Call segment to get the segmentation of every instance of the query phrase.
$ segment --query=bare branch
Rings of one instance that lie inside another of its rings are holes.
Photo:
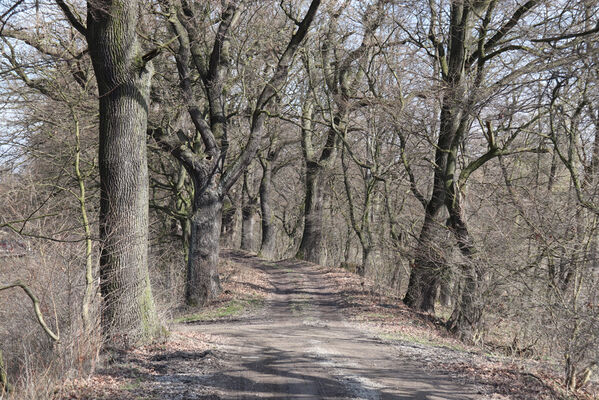
[[[287,78],[294,56],[305,37],[320,5],[321,0],[312,0],[309,8],[295,33],[294,33],[280,59],[271,78],[266,84],[257,100],[255,109],[252,116],[252,122],[250,136],[247,144],[243,152],[228,170],[223,174],[222,181],[222,185],[225,191],[229,189],[237,179],[243,170],[251,161],[254,157],[258,149],[262,139],[264,123],[266,118],[265,110],[272,101],[276,94]]]
[[[504,38],[526,13],[539,4],[540,0],[530,0],[521,6],[513,13],[511,17],[483,46],[483,51],[491,49],[498,44]],[[481,53],[481,49],[477,49],[469,58],[466,63],[467,67],[471,65],[480,57],[485,55]]]
[[[530,40],[533,42],[552,42],[569,39],[576,38],[593,34],[599,32],[599,20],[593,29],[592,29],[577,33],[573,33],[556,36],[552,37],[536,39]]]
[[[0,16],[0,23],[1,21],[2,25],[0,28],[0,34],[3,34],[4,27],[6,24],[8,22],[3,20],[16,9],[20,4],[24,2],[24,0],[18,0],[5,12]]]
[[[205,170],[203,165],[202,165],[200,157],[192,151],[184,140],[185,136],[186,136],[181,129],[177,133],[178,138],[176,139],[171,135],[167,135],[162,128],[155,128],[148,131],[149,135],[154,138],[161,148],[170,153],[181,162],[186,169],[194,173],[200,173]]]
[[[87,34],[87,29],[77,16],[73,12],[71,8],[62,0],[56,0],[57,5],[61,8],[68,20],[74,28],[84,36],[88,35]]]
[[[31,300],[33,304],[35,314],[38,322],[45,332],[53,341],[57,342],[61,341],[59,335],[55,333],[49,328],[44,319],[40,308],[40,304],[38,299],[32,291],[27,285],[20,281],[17,281],[10,284],[0,285],[0,291],[1,291],[16,287],[20,287],[28,296]]]

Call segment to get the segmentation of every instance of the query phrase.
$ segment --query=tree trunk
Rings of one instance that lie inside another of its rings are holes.
[[[4,394],[9,391],[10,387],[9,386],[7,375],[3,358],[2,350],[0,348],[0,399]]]
[[[402,269],[398,262],[396,262],[390,281],[390,287],[396,290],[397,294],[400,291],[403,279],[403,275],[401,269]]]
[[[258,96],[251,118],[251,126],[247,141],[240,154],[229,162],[225,162],[229,145],[227,134],[229,115],[225,85],[229,65],[230,29],[236,24],[242,11],[242,2],[223,2],[222,18],[215,36],[213,49],[208,58],[203,52],[204,46],[196,46],[204,39],[194,20],[194,8],[185,2],[181,3],[181,10],[170,7],[172,28],[180,43],[176,58],[182,92],[191,119],[201,140],[196,147],[189,147],[190,138],[181,129],[175,142],[164,136],[164,132],[157,132],[159,142],[182,162],[194,180],[194,212],[192,218],[192,233],[186,293],[188,305],[202,305],[217,295],[220,290],[217,269],[223,198],[257,154],[264,137],[264,125],[268,115],[264,112],[276,101],[280,103],[280,97],[276,96],[285,83],[294,57],[305,37],[320,5],[321,0],[312,0],[303,20],[299,22],[296,30],[282,54],[272,74]],[[192,87],[191,59],[201,79],[209,110],[209,120],[204,119]],[[207,66],[197,60],[209,60]]]
[[[254,199],[250,199],[242,208],[242,226],[241,245],[241,249],[248,251],[254,251],[255,247],[255,226],[257,210],[256,207],[256,203]]]
[[[141,51],[137,38],[138,1],[89,1],[87,39],[99,90],[99,119],[100,123],[99,148],[99,163],[101,194],[100,209],[100,236],[102,247],[100,266],[100,287],[104,302],[102,320],[104,331],[110,339],[137,342],[153,338],[160,329],[151,291],[148,269],[148,177],[146,153],[146,130],[150,83],[152,72],[151,65],[142,62]]]
[[[322,207],[324,199],[324,195],[322,175],[322,170],[315,162],[308,162],[306,177],[306,196],[304,206],[304,228],[301,242],[296,257],[308,261],[319,264],[323,263],[322,244],[322,220],[323,216]]]
[[[322,246],[323,236],[322,229],[324,193],[324,182],[325,174],[332,166],[336,159],[339,139],[335,129],[330,128],[326,140],[319,157],[317,157],[312,141],[313,132],[312,123],[314,116],[314,105],[309,100],[303,105],[301,122],[302,142],[302,149],[306,165],[305,197],[304,206],[304,227],[301,242],[295,257],[319,264],[323,264],[324,258]],[[340,120],[336,120],[337,125]]]
[[[275,258],[276,234],[274,223],[274,216],[271,205],[272,207],[272,163],[268,160],[262,161],[263,173],[260,185],[260,203],[262,218],[261,222],[262,226],[262,235],[260,251],[260,255],[265,258],[271,260]]]
[[[201,306],[218,296],[221,290],[218,272],[219,250],[219,242],[221,227],[221,217],[223,201],[220,189],[213,183],[210,188],[205,190],[194,199],[194,209],[191,221],[191,237],[186,286],[186,301],[189,306]]]
[[[443,77],[446,88],[442,100],[440,116],[439,136],[435,153],[433,188],[430,200],[425,206],[425,217],[419,239],[407,293],[404,300],[407,305],[422,311],[433,312],[441,275],[445,269],[445,256],[436,244],[442,244],[446,237],[439,228],[445,224],[437,220],[439,214],[445,204],[448,186],[455,185],[455,165],[459,144],[468,125],[468,119],[464,115],[463,109],[467,106],[464,102],[466,88],[464,84],[465,75],[464,64],[470,33],[469,25],[472,14],[469,3],[453,2],[451,8],[449,37],[447,73]]]
[[[430,201],[425,214],[425,219],[422,227],[417,247],[415,253],[415,258],[408,285],[408,289],[404,299],[405,304],[421,311],[430,312],[434,312],[434,306],[440,281],[441,273],[445,268],[445,261],[443,252],[438,245],[445,239],[439,222],[436,218],[442,208],[433,204],[432,206]]]
[[[440,304],[446,307],[450,307],[452,304],[452,281],[449,277],[445,277],[440,283],[439,298]]]
[[[478,270],[474,262],[470,262],[462,266],[464,277],[464,283],[461,291],[461,295],[447,324],[448,329],[453,332],[458,334],[461,340],[468,342],[475,343],[478,339],[479,327],[482,316],[482,305],[480,297],[480,280]]]
[[[425,312],[434,312],[434,306],[442,274],[446,269],[445,252],[443,248],[447,238],[444,222],[440,220],[439,215],[446,204],[447,192],[447,185],[455,185],[455,159],[458,143],[456,137],[460,138],[468,122],[461,119],[461,112],[453,103],[460,90],[452,90],[444,95],[440,119],[440,131],[437,149],[435,153],[435,163],[433,183],[433,189],[430,200],[426,203],[424,220],[415,254],[414,262],[404,302],[409,306]]]
[[[360,271],[360,276],[368,276],[374,279],[374,254],[371,247],[362,245],[362,261]]]
[[[242,196],[242,220],[241,243],[241,250],[253,251],[255,247],[255,225],[257,210],[257,195],[251,195],[248,181],[250,178],[250,174],[247,169],[246,169],[243,175]]]
[[[181,230],[181,236],[184,258],[185,264],[188,261],[189,247],[191,232],[191,228],[189,218],[190,208],[188,203],[184,197],[185,196],[184,192],[186,183],[186,179],[189,175],[183,166],[179,166],[177,177],[175,200],[175,208],[176,212],[179,216],[175,222],[174,231],[174,235],[178,235],[179,226]]]
[[[455,192],[456,188],[454,186],[450,193],[454,199],[450,208],[450,216],[448,224],[456,237],[459,249],[466,261],[462,268],[464,276],[464,282],[460,297],[450,318],[447,323],[448,328],[459,335],[462,340],[475,343],[478,339],[479,328],[482,317],[483,306],[480,292],[481,272],[475,256],[476,250],[474,246],[474,242],[469,232],[465,221],[462,215],[462,209],[459,194]]]
[[[222,243],[224,247],[234,247],[234,238],[236,209],[233,203],[228,196],[223,200],[222,215],[221,238]]]

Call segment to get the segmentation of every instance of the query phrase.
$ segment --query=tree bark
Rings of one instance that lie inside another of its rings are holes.
[[[373,251],[372,247],[362,245],[362,260],[361,267],[360,271],[362,276],[368,276],[374,278],[374,261],[375,255]]]
[[[88,25],[86,35],[99,90],[99,110],[100,132],[99,163],[101,192],[100,211],[100,236],[102,247],[100,266],[100,287],[104,302],[102,317],[104,332],[109,339],[139,342],[154,338],[160,329],[152,295],[148,270],[148,177],[146,147],[146,131],[150,84],[152,73],[151,65],[143,60],[136,32],[139,6],[137,1],[115,1],[88,1]]]
[[[454,174],[449,174],[450,169],[455,171],[455,161],[460,142],[468,123],[467,118],[463,116],[465,90],[464,83],[465,76],[464,63],[467,56],[466,51],[470,33],[469,29],[471,10],[470,5],[457,2],[451,4],[450,41],[448,48],[448,58],[437,54],[443,68],[443,80],[447,87],[442,98],[439,135],[435,155],[433,186],[430,200],[426,204],[424,221],[420,233],[413,266],[406,295],[403,301],[409,306],[422,311],[433,312],[441,275],[446,267],[444,256],[436,245],[446,240],[440,227],[444,224],[437,219],[445,204],[447,185],[454,185]]]
[[[297,258],[319,264],[323,264],[324,258],[322,248],[322,230],[325,174],[337,158],[338,142],[339,140],[337,134],[333,128],[329,129],[324,147],[318,158],[312,143],[313,132],[312,123],[314,116],[313,104],[308,100],[303,108],[301,121],[302,141],[302,149],[306,165],[305,195],[304,206],[304,225],[302,237],[299,248],[296,254]]]
[[[440,232],[443,228],[439,227],[439,222],[434,219],[438,215],[440,208],[436,212],[430,209],[425,215],[425,219],[421,231],[415,253],[415,257],[408,285],[408,289],[404,298],[405,305],[426,312],[434,312],[434,306],[440,282],[441,271],[445,268],[445,259],[443,253],[435,243],[439,244],[441,240],[445,240]]]
[[[255,224],[257,215],[257,196],[251,194],[248,182],[248,172],[245,170],[243,180],[243,192],[242,196],[243,200],[242,211],[242,220],[241,243],[241,250],[254,251],[255,247]]]
[[[455,108],[454,100],[460,91],[452,91],[444,96],[440,119],[441,123],[440,133],[435,158],[433,189],[430,200],[426,204],[424,221],[420,233],[407,292],[404,301],[408,306],[422,311],[434,313],[439,286],[448,269],[446,257],[448,242],[448,233],[444,222],[440,217],[442,212],[445,207],[451,212],[454,196],[456,181],[456,158],[460,140],[469,122],[466,118],[462,118],[461,110]]]
[[[452,306],[452,295],[453,291],[452,282],[453,284],[451,276],[454,274],[449,274],[440,281],[439,300],[440,304],[445,307],[449,307]]]
[[[458,334],[462,340],[470,342],[476,342],[478,338],[480,322],[482,318],[482,313],[483,307],[480,292],[481,272],[475,256],[476,251],[473,240],[469,232],[465,221],[462,215],[462,211],[459,199],[455,199],[454,205],[450,210],[450,216],[448,224],[457,239],[458,246],[466,261],[462,268],[464,281],[460,297],[450,318],[447,323],[449,330]]]
[[[218,186],[214,185],[200,193],[196,188],[197,195],[194,201],[194,208],[191,223],[192,230],[186,284],[186,300],[188,305],[195,306],[202,306],[219,295],[221,289],[218,271],[219,249],[219,240],[221,228],[223,198]]]
[[[11,389],[9,385],[6,371],[3,358],[2,350],[0,348],[0,396],[2,396]]]
[[[262,227],[262,236],[260,250],[260,256],[270,260],[274,259],[276,247],[276,233],[274,223],[274,214],[272,208],[272,176],[273,170],[272,165],[272,161],[266,159],[261,161],[263,172],[261,180],[259,192],[260,198],[260,205],[262,217],[261,221]]]
[[[236,210],[235,206],[228,195],[223,202],[222,215],[221,236],[221,240],[224,247],[234,247],[234,237],[236,214]]]
[[[242,224],[241,247],[242,250],[250,251],[254,251],[255,247],[255,226],[257,210],[255,201],[251,198],[249,202],[244,205],[242,209]]]
[[[323,176],[323,169],[315,162],[308,161],[307,164],[305,189],[306,187],[306,196],[304,204],[304,228],[300,245],[296,257],[300,259],[320,264],[324,261],[322,251],[322,238],[323,216],[322,207],[324,199]]]
[[[184,189],[187,175],[187,172],[183,166],[179,166],[179,169],[177,179],[176,188],[175,209],[179,217],[177,219],[181,229],[181,237],[184,254],[184,259],[187,264],[188,261],[188,256],[190,244],[191,228],[190,220],[188,216],[190,207],[187,200],[184,197]]]

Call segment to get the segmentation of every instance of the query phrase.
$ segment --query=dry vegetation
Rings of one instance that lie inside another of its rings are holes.
[[[100,339],[97,333],[86,336],[81,335],[80,302],[82,291],[82,277],[77,250],[70,243],[59,246],[51,245],[44,241],[31,239],[30,244],[35,250],[22,257],[2,257],[2,277],[5,282],[14,282],[20,280],[25,283],[40,302],[40,310],[49,328],[60,337],[60,342],[55,342],[44,332],[34,312],[31,299],[18,287],[0,292],[0,318],[3,322],[0,326],[0,334],[4,364],[10,386],[14,392],[4,396],[10,398],[44,399],[49,396],[55,383],[64,377],[73,374],[83,374],[93,369],[100,349]]]

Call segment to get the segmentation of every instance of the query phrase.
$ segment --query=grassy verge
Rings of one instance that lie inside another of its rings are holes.
[[[238,299],[234,299],[227,301],[219,306],[214,308],[210,308],[197,313],[190,314],[182,316],[173,320],[174,323],[188,323],[204,321],[210,321],[234,318],[255,311],[263,307],[265,299],[257,297],[251,297],[253,298]]]
[[[472,351],[465,346],[451,342],[448,343],[443,341],[435,340],[425,336],[408,334],[399,332],[393,333],[375,330],[374,335],[381,340],[392,342],[394,341],[412,343],[438,348],[442,348],[456,351],[467,352]]]

